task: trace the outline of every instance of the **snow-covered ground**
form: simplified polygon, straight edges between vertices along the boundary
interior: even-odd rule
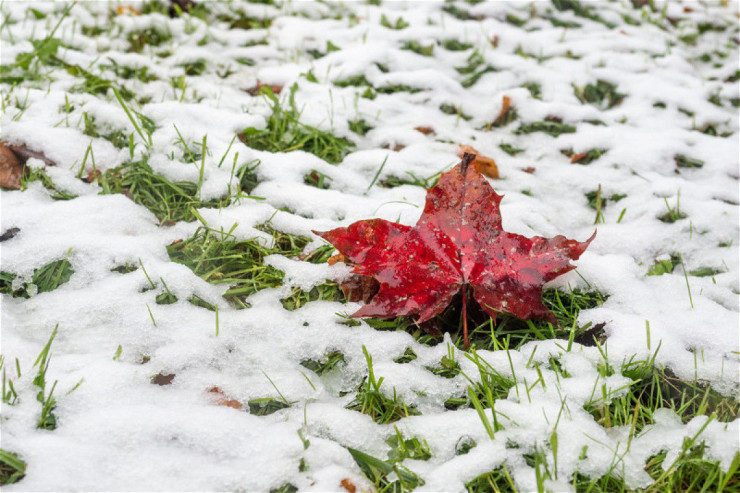
[[[656,2],[655,10],[624,1],[587,4],[598,20],[555,8],[568,2],[384,2],[379,6],[358,2],[206,3],[208,23],[194,16],[138,15],[136,3],[78,2],[56,28],[58,61],[37,59],[6,74],[27,74],[22,81],[3,80],[2,142],[29,147],[57,164],[45,170],[57,188],[78,197],[59,201],[37,180],[22,191],[1,191],[1,233],[17,227],[15,236],[1,243],[1,271],[16,275],[13,290],[30,283],[35,269],[66,257],[75,273],[59,288],[25,298],[2,294],[2,350],[5,380],[11,380],[18,398],[3,398],[1,447],[26,462],[25,478],[5,490],[218,490],[265,491],[289,484],[307,492],[372,488],[347,447],[386,460],[395,431],[426,441],[432,458],[401,463],[425,482],[416,491],[460,491],[477,476],[505,465],[520,491],[537,490],[537,474],[527,455],[542,453],[549,472],[544,486],[553,491],[572,490],[573,474],[623,477],[629,488],[645,487],[653,481],[644,469],[647,459],[666,450],[665,468],[678,457],[685,436],[706,443],[705,457],[727,470],[739,449],[740,421],[695,416],[687,421],[666,408],[653,413],[653,423],[636,433],[628,425],[606,427],[583,407],[604,394],[607,400],[625,395],[632,381],[618,371],[626,362],[650,359],[684,381],[699,381],[730,399],[739,397],[738,165],[738,3]],[[426,191],[420,186],[379,187],[388,177],[431,176],[456,164],[459,144],[469,144],[498,163],[501,178],[490,182],[501,195],[504,229],[528,236],[562,234],[582,241],[599,231],[574,271],[554,281],[552,287],[597,290],[608,298],[602,305],[580,312],[578,325],[605,323],[603,347],[559,340],[533,341],[511,351],[477,351],[478,356],[517,385],[494,404],[499,429],[491,440],[475,408],[445,409],[446,399],[464,396],[469,383],[462,373],[448,379],[428,371],[452,350],[449,336],[435,346],[421,344],[409,333],[342,324],[361,304],[314,300],[291,312],[280,303],[296,286],[305,289],[345,275],[346,268],[270,255],[265,263],[285,272],[284,284],[249,296],[250,308],[239,310],[222,298],[229,285],[208,283],[168,256],[167,245],[191,237],[203,222],[243,240],[271,237],[255,227],[268,221],[278,231],[312,238],[306,253],[324,244],[314,233],[375,216],[413,226],[422,211]],[[234,170],[256,159],[259,184],[249,194],[221,208],[200,207],[198,221],[166,223],[122,193],[101,195],[101,183],[81,181],[94,166],[100,173],[141,158],[168,180],[200,183],[198,200],[219,199],[235,189]],[[259,83],[281,87],[285,106],[292,87],[301,122],[354,142],[355,148],[336,166],[304,151],[276,153],[251,149],[233,136],[249,127],[264,128],[271,111],[268,98],[246,92]],[[2,65],[13,65],[49,35],[71,3],[33,1],[2,4]],[[368,371],[363,345],[387,396],[396,395],[421,413],[386,425],[347,407]],[[36,359],[56,327],[44,392],[54,389],[56,428],[40,430]],[[291,404],[265,417],[222,405],[221,395],[240,403],[269,396]],[[613,104],[578,100],[579,91],[602,80],[624,96]],[[76,66],[134,94],[123,108],[112,89],[80,90],[85,80]],[[318,359],[339,350],[345,361],[321,377],[299,363]],[[131,34],[147,29],[170,34],[160,44],[131,51]],[[550,120],[574,127],[572,133],[517,132],[523,125]],[[227,20],[238,15],[273,19],[269,28],[231,29]],[[368,92],[367,85],[334,84],[360,75],[377,89],[404,84],[420,91]],[[486,128],[500,113],[505,95],[516,109],[517,119],[501,127]],[[479,380],[478,367],[459,349],[453,351],[464,374]],[[599,221],[585,194],[599,190],[607,201]],[[331,178],[328,190],[305,184],[304,175],[319,172]],[[154,79],[121,76],[115,65],[147,70]],[[607,150],[587,165],[569,156],[594,149]],[[207,134],[207,154],[191,160],[181,141],[197,149]],[[647,276],[658,261],[672,258],[673,272]],[[119,148],[101,135],[122,129],[126,143]],[[348,123],[363,119],[371,128],[364,136],[350,130]],[[186,302],[194,294],[219,308],[216,312]],[[409,347],[419,356],[405,365],[394,362]],[[178,302],[157,304],[165,283]],[[135,110],[154,122],[150,142],[142,123]],[[175,376],[169,385],[152,385],[157,374]],[[127,274],[110,270],[126,263],[140,268]],[[458,456],[460,439],[478,444]],[[555,357],[570,377],[565,378],[550,364]],[[97,138],[84,128],[91,120],[100,130]],[[523,150],[510,156],[500,144]],[[676,221],[660,220],[672,208]],[[187,64],[206,64],[187,74]]]

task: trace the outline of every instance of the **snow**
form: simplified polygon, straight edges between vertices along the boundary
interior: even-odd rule
[[[443,12],[438,2],[331,3],[287,2],[278,6],[211,2],[212,11],[276,16],[270,29],[237,30],[224,23],[125,13],[108,19],[109,3],[79,2],[60,26],[60,58],[125,86],[148,102],[131,107],[155,121],[149,165],[169,180],[198,182],[202,161],[188,164],[175,126],[192,150],[208,134],[201,199],[220,198],[234,184],[233,169],[259,158],[259,185],[246,197],[220,210],[204,208],[197,212],[211,229],[230,231],[238,240],[272,237],[255,227],[269,220],[276,230],[312,238],[306,252],[322,244],[314,234],[374,216],[413,225],[421,214],[426,193],[421,187],[370,188],[372,182],[410,173],[426,178],[457,163],[456,144],[470,144],[497,161],[502,179],[490,182],[500,194],[504,229],[518,234],[586,238],[599,231],[574,271],[554,281],[552,287],[594,287],[609,297],[602,306],[580,312],[579,324],[606,322],[605,355],[612,367],[652,357],[682,379],[703,381],[726,396],[740,397],[738,169],[738,112],[728,101],[740,93],[737,84],[722,83],[738,69],[736,2],[714,6],[668,4],[668,15],[689,19],[670,29],[624,23],[619,14],[642,15],[624,0],[597,6],[600,16],[619,25],[615,30],[566,12],[550,13],[583,25],[581,29],[560,29],[544,19],[530,20],[523,30],[505,22],[507,12],[526,19],[532,9],[545,16],[551,5],[539,2],[459,4],[486,19],[463,22]],[[600,349],[560,340],[528,343],[517,350],[477,352],[494,370],[517,383],[494,407],[502,428],[491,441],[475,409],[445,410],[446,398],[463,395],[469,383],[462,373],[448,380],[427,371],[448,354],[449,336],[432,348],[418,343],[407,333],[346,326],[339,314],[352,314],[361,304],[315,301],[289,313],[279,302],[296,286],[304,290],[347,274],[345,265],[316,265],[273,254],[264,262],[285,272],[284,285],[251,295],[249,310],[235,310],[222,297],[228,286],[211,285],[168,257],[166,246],[195,232],[200,222],[161,226],[151,212],[120,194],[100,196],[98,186],[76,178],[89,145],[101,172],[131,161],[130,150],[84,134],[83,110],[105,129],[135,132],[134,160],[146,155],[146,147],[112,92],[95,95],[70,90],[82,80],[57,67],[50,82],[0,85],[9,102],[2,116],[2,141],[38,150],[58,165],[44,170],[58,187],[79,197],[56,202],[38,181],[23,191],[1,191],[0,232],[21,229],[0,251],[2,269],[28,281],[37,268],[65,257],[75,270],[68,283],[26,299],[1,295],[2,356],[19,396],[15,405],[2,404],[2,449],[18,454],[28,465],[25,478],[5,491],[139,490],[166,491],[224,490],[265,491],[290,483],[304,491],[339,491],[342,478],[368,490],[370,486],[345,448],[349,446],[385,460],[393,430],[428,441],[432,459],[403,463],[426,481],[417,491],[462,491],[466,482],[505,463],[520,491],[537,489],[535,474],[522,455],[544,450],[550,469],[555,469],[550,437],[558,435],[557,476],[546,484],[553,491],[570,490],[574,471],[596,478],[613,470],[631,489],[650,485],[644,461],[667,450],[666,466],[676,459],[684,439],[700,433],[709,457],[726,470],[739,449],[740,419],[725,423],[699,416],[684,424],[670,409],[656,411],[654,424],[632,438],[628,427],[603,428],[583,407],[603,392],[617,398],[631,381],[618,373],[602,376]],[[264,128],[270,103],[244,91],[258,82],[299,87],[295,95],[302,122],[351,140],[357,148],[336,166],[306,152],[273,153],[250,149],[232,136],[247,127]],[[65,4],[6,1],[1,10],[11,21],[0,30],[3,64],[9,64],[52,30]],[[346,407],[366,373],[365,345],[387,395],[396,394],[423,413],[386,426]],[[495,69],[466,90],[457,71],[473,50],[449,51],[435,44],[433,58],[398,49],[408,39],[424,45],[451,38],[472,44]],[[56,382],[56,430],[36,429],[40,410],[32,365],[57,326],[47,382]],[[265,417],[217,405],[207,391],[215,386],[236,401],[285,396],[292,406]],[[621,105],[604,110],[578,101],[572,89],[598,80],[613,82],[626,97]],[[159,47],[127,54],[126,33],[151,26],[167,29],[174,37]],[[359,96],[365,89],[331,84],[361,73],[376,87],[399,83],[423,89],[420,93],[378,94],[373,101]],[[551,114],[578,128],[572,135],[514,134],[520,123],[542,120]],[[343,352],[346,363],[320,378],[299,364],[336,350]],[[603,210],[605,223],[596,225],[584,194],[602,186],[602,196],[628,194]],[[108,61],[147,68],[160,79],[145,83],[117,78]],[[520,114],[518,121],[487,133],[479,129],[498,115],[505,94]],[[691,47],[677,40],[701,20],[730,25],[725,32],[706,32]],[[573,164],[559,151],[570,148],[576,153],[603,147],[609,151],[587,166]],[[203,58],[208,66],[202,76],[186,76],[184,93],[169,81],[184,74],[182,64]],[[678,252],[684,262],[669,275],[646,276],[651,265]],[[156,284],[162,278],[179,302],[158,306],[143,269]],[[329,191],[304,185],[303,177],[313,169],[332,177]],[[79,27],[111,24],[113,31],[98,38],[83,37]],[[686,219],[667,224],[656,219],[679,202]],[[478,368],[458,349],[454,352],[464,374],[478,379]],[[676,168],[677,153],[705,161],[701,169]],[[362,118],[375,128],[364,137],[351,132],[347,122]],[[721,68],[697,60],[701,53],[726,51]],[[218,314],[186,303],[193,293],[219,307]],[[397,31],[380,26],[382,13],[392,22],[401,16],[411,27]],[[441,103],[455,103],[471,121],[437,111]],[[725,139],[695,131],[708,123],[733,134]],[[454,448],[464,436],[478,443],[468,454],[457,456]],[[327,40],[342,48],[314,61],[306,49],[326,50]],[[159,373],[177,375],[170,386],[150,385],[150,378]],[[560,378],[546,364],[554,356],[572,377]],[[712,277],[683,276],[704,266],[723,271]],[[522,83],[540,82],[543,100],[533,99]],[[419,358],[403,365],[393,362],[410,346]],[[526,150],[513,158],[498,147],[503,142]],[[145,267],[124,275],[110,270],[126,263]],[[27,11],[30,6],[49,15],[39,20]],[[216,73],[229,64],[234,73],[221,79]],[[417,126],[433,126],[436,135],[422,135]],[[240,57],[254,58],[254,67],[235,63]],[[60,110],[67,100],[75,107],[69,115]],[[517,46],[536,58],[516,56]],[[707,100],[719,93],[722,108]],[[244,46],[265,37],[268,45]],[[25,100],[23,111],[10,98]],[[16,358],[23,374],[15,378]],[[299,432],[311,442],[305,450]],[[319,82],[305,79],[309,69]]]

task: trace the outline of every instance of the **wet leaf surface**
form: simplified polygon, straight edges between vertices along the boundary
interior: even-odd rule
[[[433,318],[444,310],[458,292],[470,286],[473,298],[494,321],[499,313],[508,313],[522,319],[539,318],[557,324],[556,318],[542,302],[542,288],[545,283],[575,268],[570,261],[578,259],[596,235],[581,243],[559,235],[552,238],[537,237],[529,238],[503,230],[499,205],[501,198],[477,170],[474,154],[465,154],[461,163],[441,177],[437,186],[428,190],[425,209],[416,226],[412,227],[380,219],[358,221],[345,228],[315,233],[331,243],[355,266],[353,273],[375,278],[381,284],[378,293],[352,316],[388,318],[404,315],[415,315],[420,324]]]

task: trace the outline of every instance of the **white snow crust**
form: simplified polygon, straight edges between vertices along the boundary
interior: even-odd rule
[[[621,15],[659,17],[647,8],[634,9],[629,1],[590,3],[615,29],[536,2],[458,4],[483,19],[464,22],[442,11],[443,2],[288,2],[275,6],[234,1],[209,3],[211,11],[243,11],[275,18],[269,29],[228,29],[227,23],[110,12],[131,2],[79,2],[61,24],[59,57],[95,73],[111,59],[122,65],[145,66],[159,79],[146,83],[133,79],[117,81],[149,102],[135,108],[156,123],[149,165],[170,180],[198,182],[201,164],[186,164],[174,125],[191,144],[209,135],[201,198],[222,197],[233,183],[231,168],[259,158],[259,184],[251,196],[222,209],[199,209],[210,228],[232,230],[237,239],[271,238],[254,227],[268,220],[278,230],[312,238],[306,252],[322,244],[314,233],[375,216],[413,226],[423,209],[425,190],[417,186],[369,187],[385,158],[378,180],[410,173],[426,178],[457,163],[456,144],[470,144],[497,161],[502,179],[490,181],[500,195],[504,228],[514,233],[587,239],[596,228],[598,234],[574,271],[554,281],[552,287],[597,289],[609,298],[603,305],[581,312],[578,324],[605,323],[607,341],[602,349],[612,366],[652,357],[682,379],[703,381],[726,396],[740,397],[738,169],[738,111],[728,101],[740,96],[739,84],[722,82],[738,70],[738,4],[668,2],[667,15],[680,19],[671,29],[625,23]],[[209,284],[167,256],[166,245],[194,234],[199,222],[160,226],[152,213],[122,195],[107,195],[76,177],[89,144],[98,170],[112,169],[130,160],[129,150],[83,134],[83,110],[103,126],[135,134],[137,159],[146,149],[112,92],[96,95],[69,90],[81,81],[59,67],[45,85],[1,83],[3,94],[26,100],[24,111],[9,103],[2,116],[2,141],[38,150],[58,165],[45,170],[59,188],[78,196],[70,201],[54,200],[39,182],[22,191],[0,191],[0,232],[19,227],[17,236],[0,244],[0,269],[28,280],[36,268],[67,257],[75,272],[60,288],[25,299],[1,295],[1,341],[6,370],[20,396],[14,405],[1,404],[2,446],[28,463],[25,478],[5,491],[267,491],[289,482],[302,491],[339,491],[342,478],[369,489],[347,446],[385,460],[393,430],[428,441],[432,459],[403,462],[426,482],[417,491],[460,491],[474,478],[505,463],[520,491],[536,490],[535,472],[522,455],[543,449],[551,466],[556,463],[548,443],[556,430],[558,480],[547,484],[552,491],[569,491],[575,471],[595,478],[610,472],[624,478],[631,489],[651,484],[644,462],[659,451],[668,451],[667,465],[707,421],[706,415],[684,423],[670,410],[656,412],[655,423],[632,439],[629,427],[604,428],[583,408],[599,390],[618,398],[630,380],[618,373],[602,377],[600,350],[561,340],[528,343],[518,350],[477,352],[492,368],[518,383],[494,409],[503,428],[491,441],[474,409],[445,410],[445,399],[464,395],[468,383],[462,374],[447,380],[426,370],[448,354],[449,337],[434,347],[419,344],[409,334],[346,326],[339,314],[352,314],[361,304],[316,301],[289,313],[279,302],[294,287],[305,289],[346,274],[344,266],[316,265],[275,255],[265,263],[285,272],[284,285],[252,295],[249,310],[236,310],[222,298],[227,286]],[[232,136],[248,127],[264,127],[270,102],[244,91],[259,82],[298,88],[294,96],[303,122],[352,140],[357,149],[334,166],[307,152],[272,153],[250,149]],[[4,2],[1,63],[8,64],[54,28],[65,2]],[[345,407],[367,371],[362,345],[368,349],[387,396],[394,393],[423,413],[385,426]],[[56,430],[36,429],[40,410],[32,365],[57,325],[47,381],[56,381]],[[423,46],[448,39],[470,43],[495,70],[466,89],[457,70],[474,50],[450,51],[437,44],[430,58],[399,47],[413,39]],[[726,470],[739,449],[740,419],[728,423],[711,421],[701,433],[709,457]],[[216,404],[207,390],[215,386],[239,402],[282,394],[293,405],[263,418]],[[627,97],[611,110],[579,102],[572,89],[599,79],[613,82]],[[173,37],[155,50],[127,54],[126,33],[149,26],[166,27]],[[424,90],[359,98],[365,87],[337,87],[331,83],[362,74],[376,87],[400,83]],[[543,133],[513,134],[520,123],[544,119],[553,114],[578,130],[555,138]],[[123,276],[110,268],[141,262],[152,280],[164,279],[179,302],[159,306],[142,269]],[[347,363],[320,378],[299,364],[338,349]],[[604,223],[594,226],[595,213],[583,195],[601,186],[602,195],[627,194],[604,209]],[[503,96],[509,96],[520,118],[502,129],[480,130],[500,112]],[[203,58],[208,66],[201,76],[188,76],[184,97],[169,81],[184,74],[182,64]],[[692,46],[678,41],[697,21],[727,25],[727,31],[703,33]],[[587,166],[573,164],[559,151],[570,148],[577,153],[604,147],[608,152]],[[678,252],[684,262],[668,275],[646,276],[655,262]],[[321,190],[303,183],[311,169],[331,177],[331,189]],[[113,34],[95,38],[81,34],[80,27],[113,23]],[[217,336],[215,313],[186,303],[193,293],[219,307]],[[347,122],[362,118],[375,128],[362,137],[351,131]],[[466,435],[479,444],[466,455],[455,456],[455,445]],[[527,19],[533,9],[540,15],[520,29],[504,21],[508,13]],[[545,17],[551,14],[583,25],[578,29],[555,28]],[[686,214],[686,219],[664,224],[666,201]],[[703,160],[702,168],[676,168],[676,154]],[[720,66],[698,60],[699,55],[717,50],[727,53]],[[556,356],[572,377],[559,379],[546,362]],[[477,379],[477,367],[456,349],[462,371]],[[177,375],[170,386],[150,385],[150,377],[159,373]],[[457,105],[470,121],[438,111],[443,102]],[[684,270],[712,267],[721,273],[706,277],[684,276]],[[381,15],[411,24],[394,31],[380,25]],[[306,50],[325,51],[328,41],[342,49],[314,60]],[[419,358],[403,366],[394,362],[410,346]],[[521,84],[539,82],[542,99],[535,99]],[[711,136],[696,130],[710,124],[730,137]],[[526,150],[514,157],[504,153],[501,142]],[[434,136],[414,131],[414,127],[433,126]],[[235,63],[240,57],[255,59],[254,67]],[[49,15],[39,20],[29,12],[30,6]],[[216,74],[228,65],[234,72],[223,79]],[[64,114],[65,96],[75,109]],[[298,431],[311,442],[305,450]],[[15,377],[16,358],[24,372]],[[722,107],[707,100],[717,94]]]

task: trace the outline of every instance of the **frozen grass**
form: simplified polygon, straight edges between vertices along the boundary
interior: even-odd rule
[[[368,372],[368,376],[364,378],[358,389],[357,395],[351,403],[347,405],[347,409],[358,411],[368,415],[377,423],[382,424],[386,424],[394,422],[405,417],[421,414],[413,407],[409,406],[397,397],[395,388],[393,391],[393,397],[388,397],[380,390],[384,379],[381,377],[376,379],[372,363],[372,357],[363,345],[363,350],[367,362]]]
[[[211,74],[227,87],[238,70],[274,69],[274,63],[312,64],[303,75],[315,85],[329,54],[340,60],[346,41],[321,40],[317,46],[286,49],[276,46],[273,33],[283,29],[284,16],[349,22],[350,27],[369,20],[395,35],[387,60],[371,62],[384,75],[400,70],[391,63],[397,53],[418,64],[445,64],[463,92],[488,90],[487,82],[501,75],[503,82],[519,61],[542,70],[550,63],[587,59],[590,53],[569,49],[559,54],[495,36],[480,40],[466,30],[418,40],[407,37],[411,26],[434,30],[441,14],[446,22],[499,22],[534,33],[555,27],[564,40],[571,32],[599,27],[605,34],[622,19],[625,30],[651,24],[660,28],[679,59],[692,48],[690,63],[721,70],[733,49],[716,41],[712,50],[699,49],[705,37],[737,29],[724,23],[676,19],[650,1],[606,9],[572,0],[557,0],[532,8],[506,7],[491,17],[479,2],[448,2],[420,24],[415,12],[377,11],[372,1],[363,15],[322,4],[326,11],[284,14],[290,10],[270,1],[243,9],[226,9],[204,2],[144,2],[138,19],[154,13],[160,21],[120,31],[113,8],[96,25],[74,25],[88,42],[115,39],[119,50],[165,63],[170,73],[111,57],[83,64],[80,44],[70,43],[69,26],[61,27],[72,5],[53,10],[29,8],[22,23],[46,22],[43,37],[32,39],[0,68],[5,92],[1,107],[11,115],[5,121],[24,121],[38,90],[50,92],[59,80],[65,80],[64,104],[53,106],[89,140],[108,143],[127,157],[116,168],[97,171],[91,143],[73,171],[76,178],[99,187],[102,194],[122,194],[153,213],[162,226],[203,219],[197,209],[215,209],[225,214],[260,183],[256,158],[234,169],[223,194],[218,199],[202,200],[207,138],[192,144],[177,130],[184,163],[201,167],[199,181],[171,181],[153,170],[148,160],[160,150],[154,138],[161,122],[147,116],[146,104],[170,100],[193,104],[212,98],[205,85]],[[586,288],[544,291],[543,299],[559,322],[523,321],[502,313],[495,322],[470,304],[472,350],[462,353],[460,296],[434,321],[419,327],[411,317],[343,321],[379,337],[396,335],[414,340],[389,360],[448,382],[463,382],[444,402],[444,413],[475,410],[487,439],[506,429],[497,408],[506,402],[536,403],[535,391],[546,391],[546,371],[560,382],[573,377],[558,356],[518,363],[515,358],[533,341],[554,341],[565,353],[584,347],[602,355],[590,397],[582,409],[597,425],[614,433],[629,429],[628,444],[655,425],[657,411],[672,410],[682,423],[709,417],[697,433],[685,437],[677,457],[665,450],[650,457],[643,468],[654,482],[641,491],[740,491],[739,453],[727,469],[714,460],[701,434],[711,422],[732,423],[740,416],[740,404],[699,377],[698,362],[694,378],[681,377],[660,363],[661,345],[657,343],[649,357],[616,362],[607,355],[609,321],[579,323],[581,311],[601,308],[608,297],[586,283]],[[562,140],[593,135],[588,127],[621,127],[632,115],[614,121],[608,114],[639,102],[631,86],[595,66],[591,77],[562,85],[581,112],[601,112],[597,118],[556,110],[554,114],[515,110],[483,115],[464,95],[443,103],[446,92],[410,79],[392,78],[372,86],[369,73],[334,80],[333,85],[354,92],[354,100],[343,101],[352,139],[303,123],[304,108],[296,104],[301,78],[279,97],[266,84],[251,102],[269,107],[265,128],[249,127],[237,135],[248,148],[271,152],[306,151],[340,168],[311,165],[300,170],[300,185],[343,195],[353,171],[344,158],[355,150],[371,150],[377,143],[395,103],[377,110],[379,101],[419,98],[446,121],[517,160],[533,160],[531,142],[543,133]],[[257,226],[273,238],[238,240],[232,231],[201,226],[190,237],[167,246],[170,261],[183,264],[209,283],[228,286],[224,298],[235,309],[249,308],[249,295],[284,284],[284,272],[264,264],[268,254],[324,264],[335,250],[327,245],[306,253],[311,237],[280,232],[268,222]],[[407,492],[425,483],[418,461],[435,461],[434,441],[404,428],[410,415],[427,418],[375,372],[370,352],[362,345],[368,371],[346,408],[368,415],[378,425],[396,423],[394,433],[383,427],[387,455],[369,454],[343,444],[360,472],[377,491]],[[611,189],[591,172],[624,164],[610,160],[621,151],[619,144],[571,140],[553,150],[550,157],[565,162],[561,152],[589,178],[574,188],[589,224],[622,225],[627,209],[617,202],[637,199],[639,191]],[[557,422],[552,437],[525,453],[511,452],[530,467],[538,491],[547,491],[551,480],[580,492],[635,491],[622,479],[617,453],[609,473],[593,478],[578,472],[566,478],[557,469]],[[0,293],[22,304],[41,293],[52,293],[75,275],[66,257],[42,266],[22,279],[8,262],[0,273]],[[640,265],[646,279],[669,282],[677,276],[713,282],[732,268],[704,257],[684,259],[675,247],[665,247]],[[49,370],[54,330],[29,371],[35,401],[33,426],[54,434],[59,393]],[[645,199],[666,207],[649,213],[654,227],[686,227],[695,235],[714,234],[694,229],[701,216],[686,187],[686,212],[678,185],[672,183]],[[736,136],[733,125],[688,102],[678,105],[653,100],[651,110],[687,120],[685,128],[698,138]],[[300,317],[312,302],[329,302],[343,317],[345,298],[339,283],[328,279],[305,290],[295,287],[280,300],[287,316]],[[365,196],[407,185],[430,189],[440,174],[390,162],[393,172],[384,174],[385,158]],[[244,34],[229,63],[195,56],[174,60],[186,35],[193,46],[215,46],[212,34],[202,29],[204,20],[211,29]],[[341,378],[354,363],[346,347],[330,347],[294,362],[322,381]],[[260,370],[275,390],[249,396],[244,409],[261,418],[307,406],[313,400],[282,392],[264,369]],[[713,170],[717,162],[700,148],[669,150],[670,172],[694,179]],[[519,491],[512,462],[507,461],[465,482],[468,492]],[[54,200],[73,202],[79,197],[46,169],[27,168],[20,192],[44,190]],[[508,90],[526,90],[516,104],[523,110],[527,99],[545,107],[553,98],[549,82],[525,71]],[[158,305],[173,305],[179,301],[163,277],[153,281],[142,264],[121,263],[109,270],[115,275],[145,275]],[[35,469],[34,457],[0,449],[0,486],[24,480],[26,464]],[[3,405],[16,408],[23,377],[18,359],[13,368],[1,357]],[[134,132],[104,119],[87,104],[89,99],[123,108]],[[739,106],[737,94],[716,89],[695,98],[716,111]],[[514,165],[498,186],[537,198],[539,193],[532,182],[520,187]],[[481,441],[462,436],[455,447],[455,455],[469,454]],[[306,486],[282,477],[271,492],[292,493]],[[505,371],[485,359],[483,350],[506,356]],[[193,294],[189,303],[218,313],[219,307]],[[9,16],[0,29],[6,44],[10,30],[23,26]],[[453,134],[434,122],[440,144],[465,133]],[[615,390],[604,383],[609,377],[623,377],[628,382]],[[737,83],[740,71],[722,75],[725,84]],[[722,238],[713,244],[732,248],[734,239]],[[695,361],[704,361],[703,348],[692,348]],[[299,472],[311,474],[310,464],[301,458]],[[259,49],[282,51],[278,61]],[[126,350],[119,344],[113,361],[120,361]],[[520,378],[523,370],[537,374],[533,381]],[[435,348],[448,332],[451,344]],[[540,181],[539,170],[521,168]],[[653,52],[646,58],[665,59],[664,53]],[[147,90],[161,84],[170,92]],[[711,74],[703,81],[714,84],[718,76]],[[738,205],[729,198],[717,198],[724,204]],[[431,360],[425,351],[437,351]]]
[[[52,291],[61,285],[69,281],[74,272],[69,261],[65,258],[50,263],[35,270],[30,280],[26,281],[17,278],[16,274],[0,271],[0,293],[10,295],[15,298],[18,297],[28,298],[36,294]]]
[[[261,93],[269,102],[272,112],[267,122],[267,128],[260,130],[253,128],[246,128],[239,136],[240,140],[246,145],[255,149],[277,152],[287,152],[295,150],[302,150],[311,153],[332,164],[338,164],[349,151],[353,149],[354,144],[346,138],[335,136],[332,132],[323,131],[300,122],[300,112],[296,105],[294,96],[297,86],[291,87],[287,101],[281,102],[268,86],[261,87]]]

